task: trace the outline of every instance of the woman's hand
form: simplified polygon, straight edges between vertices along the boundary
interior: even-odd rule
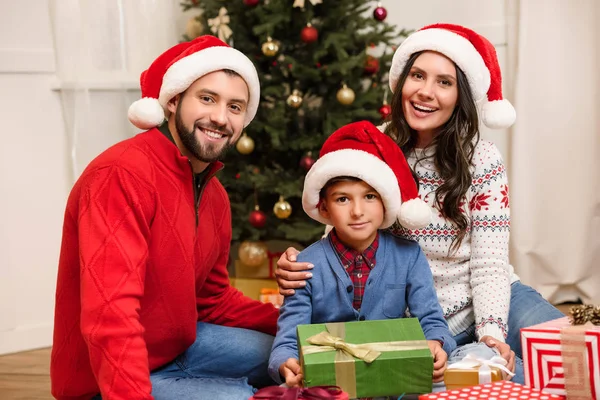
[[[491,336],[486,335],[481,338],[479,342],[485,343],[488,347],[495,348],[499,352],[500,356],[504,358],[507,362],[506,366],[510,371],[514,373],[515,369],[515,353],[511,350],[509,345],[497,340]],[[503,380],[509,380],[513,377],[503,372]]]
[[[305,280],[312,277],[312,273],[306,271],[314,267],[312,264],[304,262],[296,262],[296,257],[299,251],[292,247],[289,247],[281,256],[277,262],[277,268],[275,272],[276,279],[279,286],[279,292],[285,296],[292,295],[296,292],[292,289],[304,287],[306,284]]]
[[[445,351],[444,351],[440,342],[436,340],[428,340],[427,342],[429,346],[431,352],[433,356],[434,361],[433,382],[439,382],[443,381],[444,375],[444,371],[446,370],[447,360],[447,355]]]
[[[297,359],[293,358],[288,358],[284,363],[280,365],[279,370],[280,374],[288,387],[300,387],[303,379],[301,367]]]

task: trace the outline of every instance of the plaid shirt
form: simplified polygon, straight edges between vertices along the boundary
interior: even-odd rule
[[[376,263],[376,252],[378,248],[379,238],[378,232],[373,242],[362,254],[355,250],[350,248],[341,242],[334,228],[329,235],[332,246],[338,255],[341,262],[346,271],[353,282],[354,290],[353,306],[356,310],[360,309],[364,293],[365,286],[371,269],[375,267]]]

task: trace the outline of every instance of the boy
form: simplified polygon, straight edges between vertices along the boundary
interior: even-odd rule
[[[416,185],[400,148],[387,136],[370,123],[364,121],[347,125],[334,132],[323,145],[319,159],[306,176],[303,195],[303,207],[309,216],[317,221],[334,226],[328,236],[312,245],[298,255],[298,261],[314,263],[313,276],[304,287],[285,299],[278,321],[278,329],[269,362],[269,375],[278,382],[284,382],[289,386],[300,386],[302,382],[301,368],[298,361],[296,328],[298,324],[401,318],[409,308],[411,314],[419,319],[434,358],[434,381],[442,381],[448,355],[456,346],[445,320],[434,289],[432,275],[425,257],[417,243],[399,238],[379,230],[390,227],[396,220],[407,228],[416,229],[427,225],[431,217],[429,207],[419,199]]]

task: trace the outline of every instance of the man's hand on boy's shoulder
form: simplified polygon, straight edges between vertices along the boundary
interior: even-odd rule
[[[277,262],[277,267],[275,274],[279,289],[280,294],[287,296],[292,295],[295,293],[294,289],[306,286],[305,280],[311,278],[312,274],[307,271],[314,267],[311,263],[297,262],[297,256],[300,251],[290,246],[281,256]]]
[[[301,367],[297,358],[288,358],[279,368],[279,372],[283,380],[288,387],[300,387],[303,379]]]
[[[443,350],[442,345],[439,340],[428,340],[427,342],[434,359],[433,382],[439,382],[443,381],[444,372],[446,368],[447,360],[447,353]]]

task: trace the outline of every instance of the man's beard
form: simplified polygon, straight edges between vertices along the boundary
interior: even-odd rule
[[[233,136],[233,132],[213,123],[205,124],[200,124],[197,120],[194,124],[191,131],[186,128],[181,118],[180,111],[181,101],[180,99],[175,116],[176,128],[183,146],[198,160],[203,162],[210,163],[223,158],[226,153],[233,145],[232,140]],[[221,145],[209,143],[203,146],[195,134],[196,128],[201,129],[208,129],[225,134],[227,138],[225,144]]]

